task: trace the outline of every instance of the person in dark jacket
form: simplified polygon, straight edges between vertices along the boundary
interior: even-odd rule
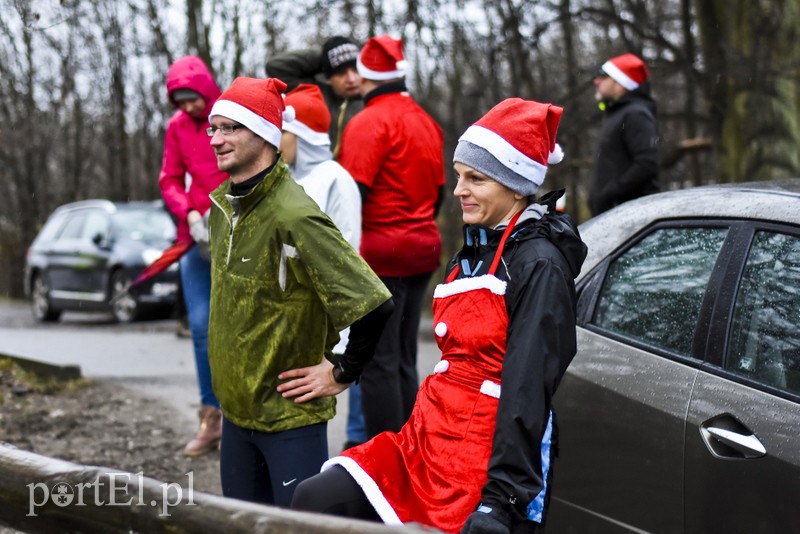
[[[266,64],[268,76],[277,78],[286,83],[289,91],[293,90],[300,84],[313,84],[320,87],[333,119],[329,128],[333,158],[338,160],[344,128],[351,118],[363,108],[360,91],[360,77],[356,69],[356,61],[359,51],[358,46],[349,38],[342,36],[333,36],[324,43],[322,49],[306,49],[291,51],[272,57]]]
[[[590,188],[589,203],[592,214],[597,215],[625,201],[658,192],[660,188],[658,179],[659,163],[658,135],[655,116],[656,105],[649,93],[648,70],[643,61],[632,53],[612,58],[604,63],[594,81],[596,98],[605,114],[597,145],[593,181]]]
[[[369,362],[385,322],[394,311],[390,293],[332,222],[293,178],[279,151],[284,121],[291,122],[294,114],[286,110],[282,94],[287,87],[279,80],[238,77],[218,99],[209,113],[210,127],[206,130],[220,169],[231,177],[211,193],[209,224],[212,281],[208,344],[213,383],[223,413],[220,461],[221,488],[226,497],[287,507],[298,482],[315,474],[328,456],[327,423],[335,414],[335,396],[357,380],[364,366]],[[341,329],[351,326],[348,342],[341,356],[333,354]]]
[[[481,533],[534,532],[544,523],[549,499],[557,434],[552,398],[576,350],[576,297],[574,281],[588,252],[571,217],[555,209],[562,191],[551,193],[536,201],[534,196],[543,182],[548,164],[558,162],[564,156],[554,139],[563,109],[553,105],[513,98],[499,103],[460,137],[454,156],[457,184],[454,193],[462,205],[465,244],[448,264],[446,280],[434,290],[434,332],[443,356],[421,386],[411,418],[399,433],[387,432],[326,462],[321,473],[304,481],[295,492],[292,508],[383,521],[390,524],[415,522],[450,532]]]

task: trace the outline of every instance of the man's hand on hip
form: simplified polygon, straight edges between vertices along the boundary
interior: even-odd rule
[[[345,390],[349,385],[336,382],[333,377],[333,364],[324,358],[320,364],[304,368],[289,370],[278,375],[279,379],[288,381],[279,385],[277,389],[285,398],[295,397],[295,403],[302,403],[316,398],[335,395]]]

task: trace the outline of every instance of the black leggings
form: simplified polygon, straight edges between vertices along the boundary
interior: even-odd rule
[[[305,480],[299,484],[295,490],[291,505],[292,509],[315,512],[373,521],[382,521],[358,484],[343,467],[335,465],[325,471]]]
[[[419,387],[417,367],[417,348],[421,311],[431,273],[405,277],[380,277],[382,281],[392,294],[394,309],[385,325],[374,351],[374,356],[364,369],[360,380],[364,421],[368,440],[387,430],[399,432],[410,416],[415,403]]]
[[[371,521],[381,522],[380,518],[361,488],[345,469],[338,464],[325,471],[303,481],[296,488],[291,505],[291,509],[321,513]],[[511,529],[512,534],[538,534],[543,532],[541,525],[532,521],[522,521]]]

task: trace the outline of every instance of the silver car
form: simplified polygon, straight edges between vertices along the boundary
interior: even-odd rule
[[[579,229],[590,250],[578,283],[578,351],[555,397],[559,429],[560,454],[555,466],[547,532],[785,533],[800,532],[800,179],[774,182],[702,187],[648,196],[622,205],[585,223]]]

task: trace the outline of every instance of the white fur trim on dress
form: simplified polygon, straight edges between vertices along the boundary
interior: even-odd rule
[[[487,274],[472,278],[461,278],[445,284],[440,284],[435,287],[434,298],[442,298],[479,289],[488,289],[493,293],[497,295],[505,295],[507,283],[492,275]]]
[[[283,130],[294,134],[301,138],[310,144],[316,146],[323,146],[331,144],[328,132],[317,132],[299,120],[295,120],[291,122],[284,122],[283,126]]]
[[[369,474],[364,471],[358,463],[351,458],[343,456],[336,456],[326,461],[321,468],[321,472],[335,465],[340,465],[355,479],[378,514],[385,524],[390,525],[402,525],[402,523],[391,505],[387,500],[376,483]]]
[[[606,61],[602,66],[601,69],[609,75],[614,80],[628,90],[631,91],[639,87],[639,83],[636,82],[610,61]]]
[[[484,380],[480,388],[480,392],[486,395],[499,399],[501,392],[501,385],[496,383],[489,380]]]
[[[209,116],[209,121],[215,116],[219,115],[235,121],[243,125],[275,147],[280,147],[281,131],[279,127],[247,108],[235,102],[227,100],[217,100],[214,105]]]
[[[538,186],[542,185],[548,167],[524,154],[495,132],[478,125],[471,125],[458,140],[464,140],[487,150],[504,166],[515,173],[529,180]]]
[[[359,57],[356,63],[357,73],[363,78],[370,80],[380,81],[401,78],[405,77],[408,64],[404,59],[396,63],[396,70],[392,71],[375,71],[363,65]]]

